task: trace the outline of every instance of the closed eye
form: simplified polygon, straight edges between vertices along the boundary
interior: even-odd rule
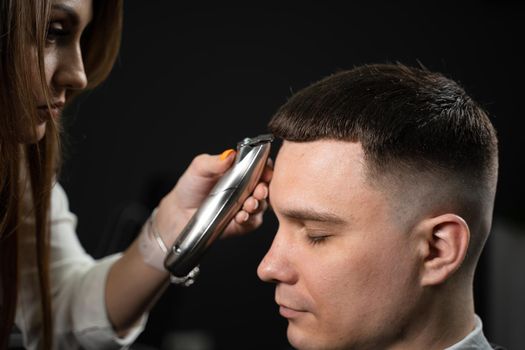
[[[315,245],[317,245],[325,243],[329,237],[329,235],[308,235],[307,238],[310,244]]]

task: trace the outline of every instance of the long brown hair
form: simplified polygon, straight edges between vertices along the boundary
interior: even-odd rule
[[[51,93],[46,81],[43,58],[51,7],[51,0],[0,0],[0,296],[0,349],[6,348],[16,312],[18,284],[18,252],[17,233],[20,228],[23,192],[27,188],[31,189],[37,264],[41,300],[43,349],[52,349],[52,312],[49,281],[49,216],[51,188],[59,165],[59,126],[52,122],[47,123],[45,136],[38,142],[22,146],[24,134],[36,135],[36,128],[39,122],[35,90],[42,89],[49,105]],[[122,23],[122,0],[93,0],[93,18],[82,38],[82,52],[89,88],[93,88],[104,80],[110,72],[118,53]],[[35,57],[30,52],[36,52],[38,79],[35,79]],[[28,179],[21,179],[26,172]],[[35,87],[35,80],[40,86]],[[68,100],[72,97],[69,93]]]

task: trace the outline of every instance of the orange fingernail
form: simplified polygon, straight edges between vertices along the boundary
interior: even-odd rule
[[[220,160],[224,160],[227,159],[230,154],[234,152],[234,150],[232,149],[227,149],[229,150],[225,150],[220,156]]]

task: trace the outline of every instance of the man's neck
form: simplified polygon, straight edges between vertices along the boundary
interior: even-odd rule
[[[397,342],[387,349],[391,350],[417,350],[415,349],[441,350],[453,345],[465,338],[475,327],[475,319],[473,298],[471,290],[453,293],[433,292],[415,313],[413,319],[408,326],[402,338]]]

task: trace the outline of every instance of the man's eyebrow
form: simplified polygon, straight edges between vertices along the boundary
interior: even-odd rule
[[[51,10],[56,10],[64,12],[68,17],[68,18],[72,23],[74,25],[78,25],[80,21],[80,19],[78,13],[70,6],[63,4],[53,4],[51,8],[53,9]]]
[[[309,208],[302,208],[298,209],[286,209],[281,212],[283,216],[297,220],[304,221],[311,221],[327,223],[341,225],[346,223],[347,221],[335,214],[327,211],[322,211],[316,210]]]

